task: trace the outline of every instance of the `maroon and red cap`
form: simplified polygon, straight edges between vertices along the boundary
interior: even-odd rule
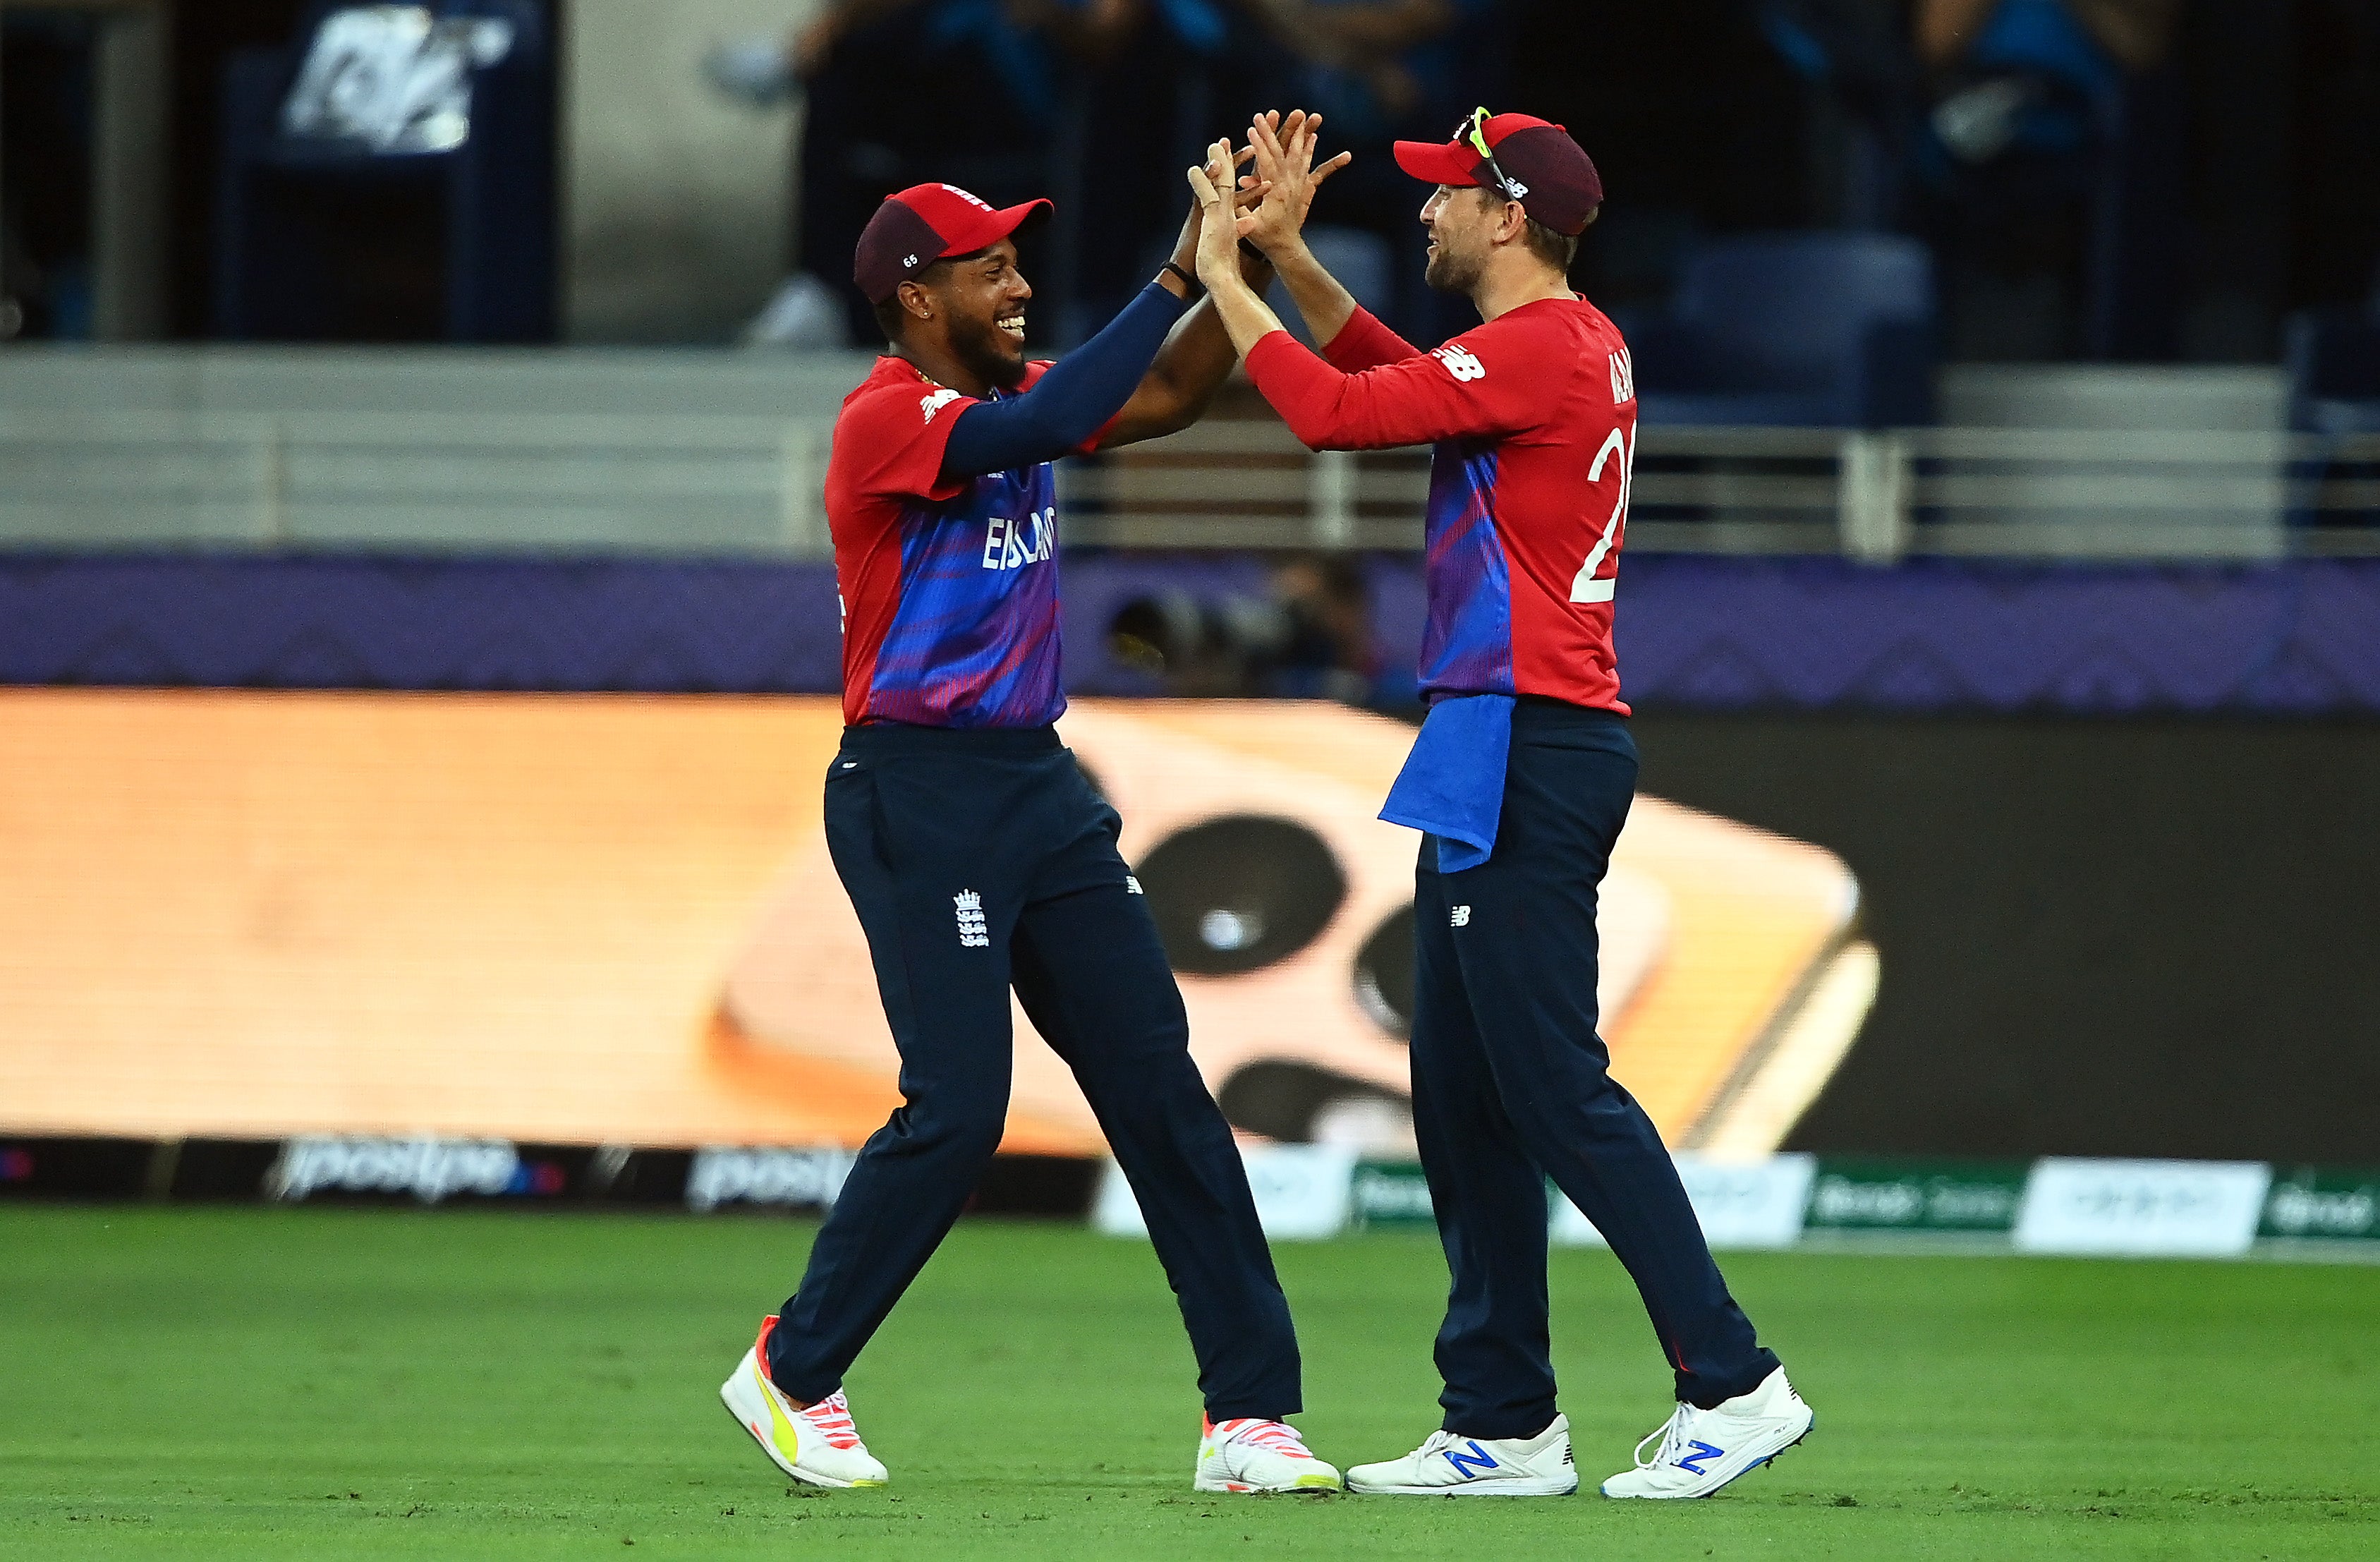
[[[902,281],[912,279],[937,260],[977,253],[1054,210],[1050,201],[1043,198],[1005,209],[997,209],[967,191],[948,184],[931,183],[914,186],[887,197],[866,226],[856,249],[854,281],[873,304],[890,299]]]
[[[1603,199],[1603,186],[1592,160],[1561,126],[1519,113],[1485,117],[1483,111],[1460,128],[1447,144],[1400,140],[1394,143],[1395,161],[1408,175],[1430,184],[1501,189],[1521,201],[1531,218],[1564,235],[1579,235]],[[1475,134],[1485,140],[1489,155],[1483,155]]]

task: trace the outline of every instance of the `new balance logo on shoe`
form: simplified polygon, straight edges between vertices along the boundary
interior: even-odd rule
[[[1461,928],[1467,926],[1471,919],[1472,907],[1466,904],[1452,906],[1451,915],[1451,927]]]
[[[1695,1439],[1689,1445],[1694,1451],[1691,1457],[1679,1458],[1676,1462],[1679,1467],[1699,1476],[1707,1472],[1701,1467],[1705,1461],[1721,1457],[1725,1450]]]
[[[986,948],[990,946],[989,930],[978,893],[969,890],[962,892],[953,897],[956,909],[956,922],[961,946]]]
[[[1475,1478],[1485,1471],[1500,1468],[1496,1458],[1486,1451],[1475,1439],[1467,1442],[1467,1451],[1451,1446],[1440,1451],[1459,1476],[1466,1480]]]

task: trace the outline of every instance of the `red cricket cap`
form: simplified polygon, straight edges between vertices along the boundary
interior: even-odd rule
[[[1486,141],[1530,217],[1564,235],[1577,236],[1603,201],[1603,186],[1592,160],[1561,126],[1519,113],[1488,117],[1483,128]],[[1470,139],[1468,120],[1447,144],[1398,140],[1393,149],[1398,166],[1423,182],[1457,187],[1497,188],[1498,182],[1488,163]]]
[[[891,299],[902,281],[911,279],[939,259],[973,254],[1010,236],[1029,222],[1053,212],[1052,202],[1044,198],[998,210],[966,190],[947,184],[931,183],[914,186],[887,197],[866,226],[856,249],[854,281],[873,304]]]

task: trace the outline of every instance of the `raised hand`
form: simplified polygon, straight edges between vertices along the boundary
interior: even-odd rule
[[[1243,225],[1255,222],[1254,216],[1236,214],[1238,190],[1234,172],[1236,160],[1228,137],[1209,145],[1206,165],[1190,168],[1186,174],[1199,208],[1199,226],[1196,245],[1196,271],[1201,282],[1214,292],[1242,281],[1237,247]]]
[[[1202,207],[1194,198],[1171,258],[1172,263],[1195,272],[1198,242],[1202,225]],[[1254,174],[1245,174],[1238,178],[1233,199],[1236,212],[1245,212],[1254,208],[1267,194],[1267,188]],[[1233,165],[1243,166],[1251,163],[1255,155],[1254,147],[1243,147],[1233,153]]]
[[[1322,116],[1293,109],[1285,117],[1277,110],[1258,116],[1250,128],[1250,149],[1254,154],[1256,181],[1267,190],[1263,199],[1243,225],[1244,237],[1274,260],[1297,246],[1318,187],[1352,161],[1352,154],[1342,152],[1318,167],[1313,164]]]

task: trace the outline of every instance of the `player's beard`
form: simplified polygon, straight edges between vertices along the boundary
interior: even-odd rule
[[[1010,344],[994,323],[955,317],[949,338],[950,349],[969,372],[990,385],[1003,390],[1014,390],[1026,378],[1027,364],[1023,346]]]
[[[1447,238],[1437,239],[1437,251],[1427,258],[1424,278],[1427,285],[1439,291],[1468,295],[1475,287],[1483,268],[1476,258],[1460,254]]]

